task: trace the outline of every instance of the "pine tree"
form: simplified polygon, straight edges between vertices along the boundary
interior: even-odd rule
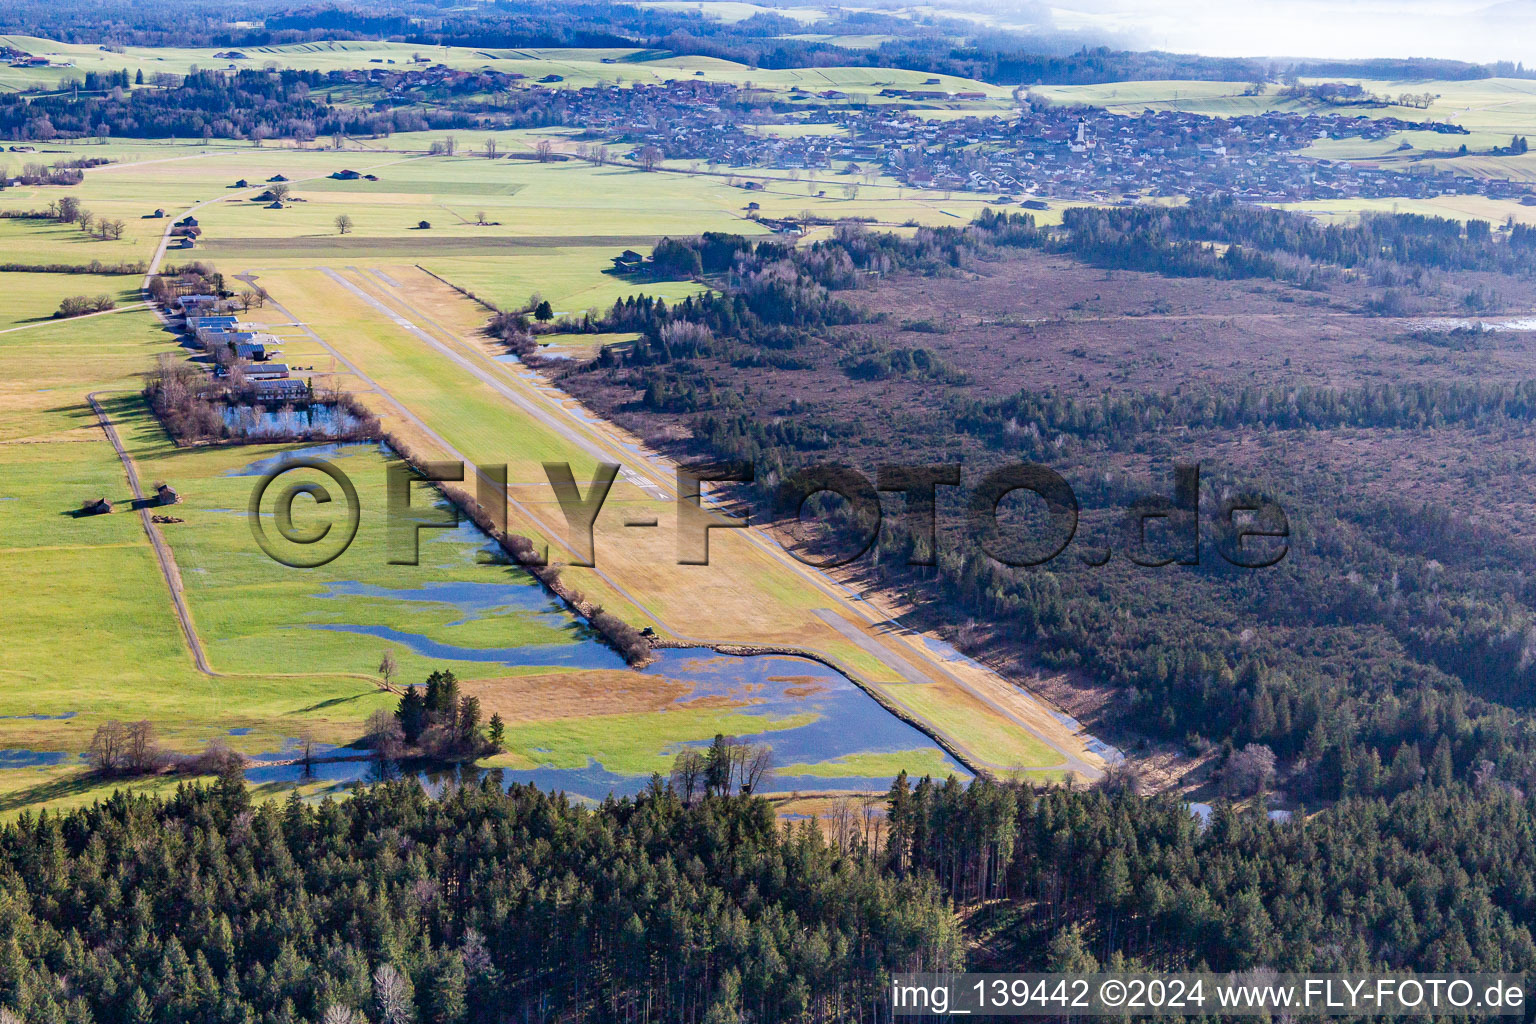
[[[427,726],[427,714],[426,703],[420,691],[415,686],[408,686],[400,699],[396,712],[406,743],[415,744]]]

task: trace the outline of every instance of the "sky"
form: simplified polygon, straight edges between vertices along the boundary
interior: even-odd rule
[[[994,18],[1039,30],[1065,32],[1119,46],[1221,56],[1348,58],[1381,57],[1435,57],[1480,62],[1510,60],[1536,67],[1536,0],[1219,0],[1167,0],[1154,4],[1139,0],[1059,0],[1055,3],[1018,0],[988,0]]]

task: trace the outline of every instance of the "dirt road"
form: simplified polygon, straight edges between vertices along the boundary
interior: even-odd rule
[[[184,594],[179,571],[169,547],[151,517],[150,507],[146,504],[136,469],[105,409],[96,397],[103,392],[93,392],[86,397],[123,466],[144,530],[150,541],[169,591],[177,617],[197,669],[206,675],[214,675],[194,626]]]

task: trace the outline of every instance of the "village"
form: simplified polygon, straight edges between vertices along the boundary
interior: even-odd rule
[[[1292,202],[1324,199],[1419,198],[1457,194],[1519,199],[1533,194],[1529,185],[1519,181],[1458,175],[1449,170],[1402,173],[1309,156],[1304,149],[1319,139],[1381,140],[1401,130],[1429,131],[1452,138],[1466,131],[1456,125],[1349,114],[1278,111],[1232,118],[1150,109],[1135,117],[1116,115],[1099,108],[1059,106],[1025,99],[1018,114],[933,119],[900,104],[883,107],[842,105],[837,93],[802,118],[809,125],[826,124],[827,134],[771,135],[732,115],[737,91],[691,82],[661,87],[588,90],[566,95],[572,116],[595,136],[610,133],[635,146],[654,146],[670,159],[780,170],[834,171],[867,180],[884,173],[913,188],[989,192],[1084,201],[1104,201],[1127,196],[1196,196],[1226,193],[1251,202]],[[927,98],[927,93],[909,92],[899,99]]]
[[[1425,155],[1456,156],[1465,128],[1451,123],[1335,111],[1274,110],[1232,118],[1150,108],[1135,116],[1115,115],[1101,108],[1050,103],[1020,88],[1014,113],[934,118],[927,111],[963,109],[987,100],[985,92],[886,87],[874,101],[836,89],[778,92],[707,80],[702,70],[690,79],[581,88],[544,88],[560,76],[529,83],[525,76],[487,70],[472,72],[437,66],[416,70],[371,69],[336,73],[349,81],[367,81],[388,90],[379,108],[403,101],[414,91],[442,88],[470,95],[507,90],[502,97],[476,105],[500,124],[578,126],[591,144],[617,141],[634,147],[617,158],[640,165],[647,146],[669,159],[723,167],[794,171],[833,171],[869,181],[883,173],[912,188],[988,192],[1079,201],[1228,194],[1251,203],[1473,195],[1516,200],[1534,195],[1528,184],[1508,178],[1463,176],[1447,169],[1405,173],[1312,156],[1306,148],[1320,140],[1381,140],[1405,130],[1445,136],[1445,148]],[[824,129],[785,136],[761,129],[777,123]]]

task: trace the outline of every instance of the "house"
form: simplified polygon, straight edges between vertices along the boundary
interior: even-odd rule
[[[204,294],[190,294],[175,297],[171,302],[172,307],[184,310],[190,310],[205,306],[213,306],[219,301],[217,296]]]
[[[622,273],[629,273],[640,269],[644,261],[643,255],[631,249],[626,249],[621,255],[612,258],[614,269]]]
[[[181,501],[179,494],[171,487],[167,484],[162,482],[156,485],[156,495],[154,500],[154,504],[162,506],[175,504]]]
[[[266,363],[250,366],[245,371],[246,378],[252,380],[268,380],[285,379],[290,377],[290,370],[286,364],[276,363]]]
[[[549,74],[538,80],[539,82],[548,84],[561,82],[564,80],[562,75],[554,74]]]

